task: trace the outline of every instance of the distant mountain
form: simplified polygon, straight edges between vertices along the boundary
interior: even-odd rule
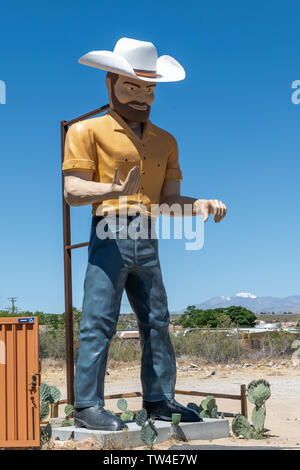
[[[285,312],[300,313],[300,295],[296,295],[282,298],[264,296],[266,297],[260,297],[250,293],[243,293],[238,293],[230,297],[222,296],[214,297],[202,303],[196,304],[196,308],[204,310],[232,306],[242,306],[256,313],[264,312],[265,313],[269,313],[273,312],[277,314]],[[172,314],[182,314],[186,309],[180,311],[172,312]]]

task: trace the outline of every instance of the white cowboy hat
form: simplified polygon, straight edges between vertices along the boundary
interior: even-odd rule
[[[79,63],[125,76],[137,78],[141,80],[155,82],[166,82],[179,81],[185,79],[185,72],[183,68],[175,59],[168,55],[164,55],[158,58],[157,51],[155,47],[152,43],[128,38],[121,38],[116,44],[113,52],[109,51],[92,51],[84,55],[79,59]]]

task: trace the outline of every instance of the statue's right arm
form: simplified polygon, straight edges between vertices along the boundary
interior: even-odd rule
[[[73,171],[64,172],[64,197],[67,203],[71,206],[81,206],[99,202],[110,199],[114,199],[125,195],[136,194],[141,178],[139,167],[136,166],[130,170],[125,181],[121,182],[118,177],[118,170],[116,167],[114,177],[111,183],[93,182],[93,173],[88,171]]]

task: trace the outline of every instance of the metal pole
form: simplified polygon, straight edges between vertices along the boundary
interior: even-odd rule
[[[240,349],[239,334],[239,329],[238,320],[237,323],[237,340],[238,356],[238,363],[240,366]]]
[[[71,251],[73,248],[77,248],[88,245],[88,242],[71,246],[70,208],[64,198],[64,177],[62,174],[62,196],[63,218],[63,245],[64,267],[64,281],[65,303],[65,315],[66,337],[66,358],[67,380],[67,396],[69,404],[74,404],[74,357],[73,334],[73,316],[72,293],[72,280],[71,257]],[[63,164],[64,158],[64,151],[66,134],[69,126],[75,123],[101,113],[110,109],[108,104],[79,116],[76,118],[69,121],[61,121],[61,161]]]
[[[94,116],[108,110],[109,108],[109,104],[102,106],[101,107],[79,116],[69,121],[65,121],[65,125],[70,126],[73,124],[82,120],[84,120]]]
[[[64,267],[64,280],[65,302],[65,315],[66,337],[66,356],[67,390],[67,395],[68,403],[74,405],[74,359],[73,336],[72,296],[72,282],[71,259],[71,250],[66,247],[71,245],[70,213],[70,208],[64,198],[64,177],[62,174],[62,194],[63,216],[63,245]],[[64,150],[66,134],[68,129],[65,121],[61,121],[61,151],[62,163],[64,159]]]

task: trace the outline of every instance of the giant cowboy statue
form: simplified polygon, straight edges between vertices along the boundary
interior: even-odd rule
[[[88,119],[72,125],[67,133],[63,166],[65,182],[65,199],[70,206],[92,205],[92,220],[87,268],[85,280],[80,341],[75,377],[75,426],[91,429],[120,430],[126,426],[122,420],[104,409],[104,384],[109,346],[116,329],[122,295],[125,288],[131,306],[137,317],[142,349],[141,376],[143,406],[154,419],[171,421],[172,413],[180,413],[182,422],[202,421],[197,412],[178,403],[173,397],[176,377],[176,362],[173,348],[169,335],[169,314],[158,254],[157,236],[139,237],[122,236],[125,226],[140,218],[144,220],[157,219],[157,213],[152,212],[152,206],[164,204],[182,207],[189,204],[192,209],[191,215],[203,215],[205,222],[211,213],[217,223],[226,215],[227,208],[221,201],[200,199],[182,196],[180,192],[181,171],[179,165],[177,144],[174,137],[151,122],[149,116],[156,83],[178,81],[185,78],[184,68],[173,58],[165,55],[158,58],[156,49],[152,43],[122,37],[117,43],[113,51],[95,51],[88,53],[79,59],[80,63],[107,71],[106,84],[108,90],[110,110],[103,116]],[[116,222],[111,230],[112,237],[99,236],[98,226],[114,212]]]

